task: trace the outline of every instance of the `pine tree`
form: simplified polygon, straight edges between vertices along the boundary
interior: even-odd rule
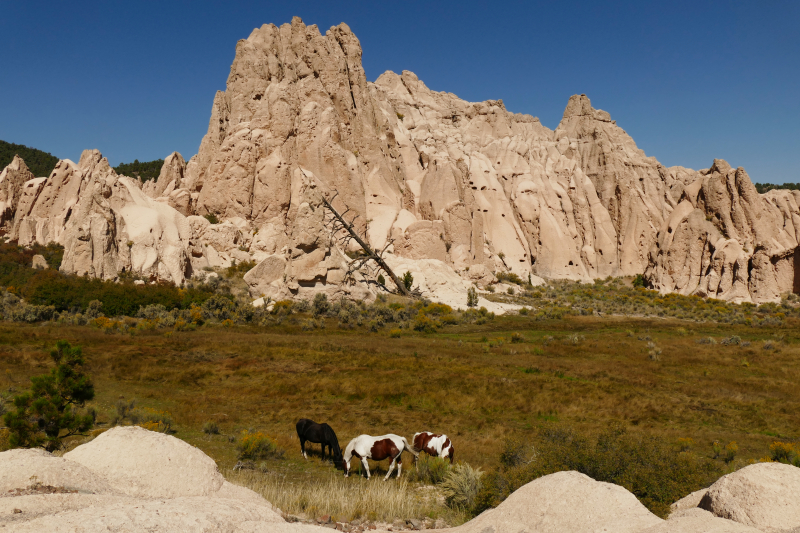
[[[402,282],[407,290],[411,290],[413,283],[413,275],[409,272],[411,271],[407,271],[403,276],[402,278]]]
[[[9,442],[12,446],[25,448],[42,447],[51,452],[60,448],[62,439],[74,435],[85,434],[94,424],[94,413],[79,413],[76,409],[84,407],[86,402],[94,398],[94,388],[90,377],[83,372],[84,360],[80,347],[72,347],[67,341],[58,341],[50,356],[56,364],[49,374],[33,377],[30,391],[14,398],[13,402],[15,409],[4,415],[4,421],[10,432]]]
[[[467,306],[472,309],[478,305],[478,297],[477,292],[474,286],[473,286],[468,289],[467,298]]]

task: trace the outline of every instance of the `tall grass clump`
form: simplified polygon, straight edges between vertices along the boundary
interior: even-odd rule
[[[403,479],[378,482],[357,477],[345,479],[339,474],[313,481],[291,482],[284,478],[251,470],[225,471],[225,476],[231,482],[248,488],[260,494],[285,513],[300,514],[313,518],[329,515],[335,520],[347,520],[362,519],[391,522],[397,519],[404,520],[442,517],[452,525],[463,520],[456,514],[437,504],[435,496],[424,497]]]
[[[417,481],[432,484],[438,484],[444,481],[450,469],[449,460],[438,457],[423,455],[420,456],[416,464],[416,468],[410,471],[409,477],[411,481]]]
[[[483,476],[483,472],[478,468],[473,468],[469,465],[465,463],[459,463],[449,469],[441,485],[442,491],[447,505],[452,508],[467,511],[473,509],[475,505],[476,498],[482,487],[481,477]]]

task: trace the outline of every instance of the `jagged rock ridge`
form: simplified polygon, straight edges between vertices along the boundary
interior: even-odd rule
[[[423,274],[432,264],[462,275],[464,292],[472,281],[491,282],[492,272],[511,271],[522,277],[583,279],[644,273],[650,284],[659,289],[743,301],[768,301],[796,288],[794,268],[800,225],[798,198],[787,190],[758,195],[743,169],[734,170],[721,160],[705,171],[663,166],[645,155],[605,111],[594,109],[586,95],[571,96],[557,130],[546,129],[535,117],[507,112],[501,100],[469,103],[452,94],[431,90],[411,72],[383,74],[371,84],[362,69],[360,42],[344,23],[324,33],[295,17],[291,24],[263,26],[238,43],[226,90],[215,95],[208,131],[197,154],[187,164],[178,153],[167,158],[159,178],[144,185],[113,174],[106,164],[61,162],[49,178],[21,182],[19,164],[0,181],[5,220],[13,213],[12,235],[24,242],[56,240],[68,246],[64,269],[111,278],[124,268],[176,281],[206,266],[225,266],[234,261],[253,260],[264,263],[248,275],[252,296],[307,297],[316,292],[365,298],[370,292],[347,275],[347,251],[337,246],[326,230],[319,194],[336,195],[335,207],[358,214],[357,226],[377,249],[392,240],[389,250],[404,265],[411,261]],[[119,218],[122,209],[133,202],[161,227],[155,237],[130,239],[131,216]],[[211,225],[202,215],[214,215],[223,223]]]

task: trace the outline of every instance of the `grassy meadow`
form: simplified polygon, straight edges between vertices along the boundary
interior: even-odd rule
[[[168,414],[175,436],[197,446],[216,460],[225,474],[272,497],[284,511],[309,515],[335,514],[384,520],[425,516],[458,523],[467,517],[418,496],[424,492],[406,483],[400,488],[417,503],[390,509],[336,507],[335,498],[315,500],[308,495],[321,483],[363,491],[363,479],[340,480],[341,472],[314,454],[308,462],[301,458],[294,425],[301,416],[331,424],[343,448],[356,435],[394,433],[410,437],[419,430],[448,433],[455,445],[455,459],[487,472],[501,468],[500,456],[509,439],[524,443],[546,428],[566,428],[595,436],[613,425],[714,463],[724,472],[768,456],[773,441],[796,442],[800,425],[800,333],[793,318],[762,326],[655,318],[568,316],[556,321],[532,313],[437,327],[433,332],[342,327],[334,318],[318,317],[310,330],[302,313],[270,325],[223,325],[208,323],[192,331],[146,329],[123,332],[86,325],[0,323],[0,390],[7,398],[28,388],[30,376],[45,373],[50,365],[48,352],[59,338],[82,347],[95,383],[99,428],[106,428],[118,417],[117,403],[135,401],[140,408]],[[260,463],[256,470],[232,472],[238,458],[236,440],[244,430],[268,434],[284,452]],[[377,477],[389,466],[385,462],[372,469]],[[218,434],[202,431],[212,422],[220,429]],[[410,470],[411,456],[405,456],[404,473]]]

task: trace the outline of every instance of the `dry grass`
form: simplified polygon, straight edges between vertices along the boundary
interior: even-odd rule
[[[290,481],[282,476],[250,470],[246,471],[227,471],[223,473],[230,482],[249,488],[260,494],[285,513],[315,518],[329,514],[334,521],[349,521],[361,519],[377,522],[391,522],[396,519],[405,520],[416,518],[444,519],[449,525],[458,525],[466,519],[464,514],[449,510],[440,503],[436,494],[413,485],[404,480],[385,482],[377,478],[369,480],[364,478],[346,479],[338,474],[303,482]]]

